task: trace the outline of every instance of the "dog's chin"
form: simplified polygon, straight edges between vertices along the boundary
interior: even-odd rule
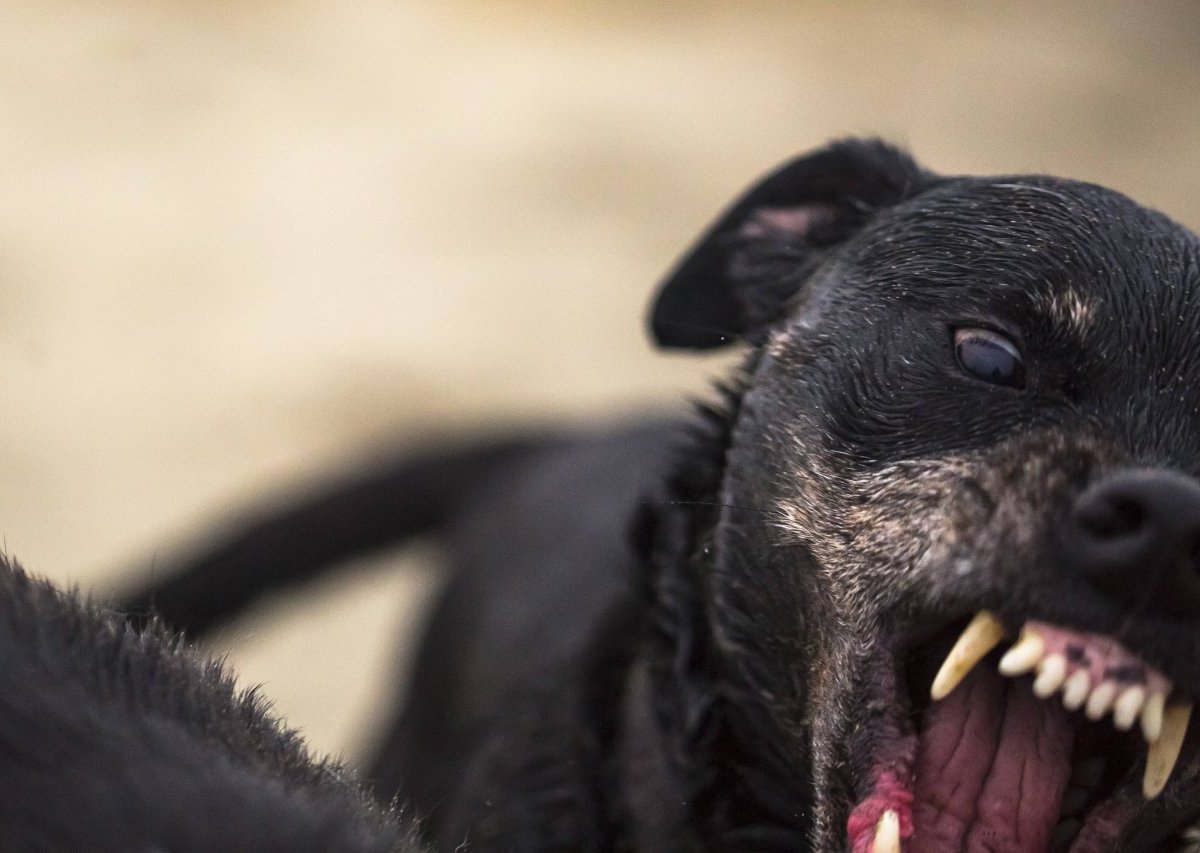
[[[857,853],[932,853],[961,850],[1111,852],[1133,836],[1150,839],[1154,849],[1162,849],[1164,826],[1177,837],[1189,815],[1169,781],[1193,775],[1185,770],[1200,759],[1194,742],[1184,749],[1191,702],[1162,675],[1110,638],[1032,621],[1023,626],[1006,626],[987,612],[930,635],[928,630],[879,654],[870,669],[889,675],[872,681],[860,724],[848,738],[854,770],[853,797],[846,825],[849,849]]]

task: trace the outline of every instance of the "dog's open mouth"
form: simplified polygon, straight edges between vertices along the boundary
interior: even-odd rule
[[[911,700],[898,685],[893,731],[874,735],[871,777],[847,823],[853,853],[942,853],[965,850],[1095,853],[1111,850],[1142,804],[1157,797],[1168,783],[1186,735],[1192,705],[1166,677],[1111,638],[1030,620],[1018,631],[1008,631],[998,619],[984,610],[957,636],[919,645],[900,664]]]

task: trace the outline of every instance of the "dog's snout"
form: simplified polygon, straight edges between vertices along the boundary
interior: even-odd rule
[[[1172,471],[1147,469],[1122,472],[1094,484],[1077,499],[1067,532],[1066,555],[1091,585],[1108,597],[1128,607],[1171,618],[1200,618],[1200,481]]]

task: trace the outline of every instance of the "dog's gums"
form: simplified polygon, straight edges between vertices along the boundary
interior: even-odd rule
[[[1123,827],[1129,809],[1119,803],[1120,789],[1132,784],[1140,755],[1116,733],[1128,732],[1138,720],[1147,746],[1140,790],[1144,800],[1154,799],[1166,788],[1186,736],[1193,702],[1175,694],[1169,678],[1108,637],[1031,620],[1022,625],[1018,638],[995,663],[996,674],[979,667],[1013,634],[995,614],[983,609],[968,624],[948,651],[928,690],[932,704],[925,708],[916,734],[886,745],[874,788],[851,814],[847,830],[854,853],[888,853],[988,849],[999,839],[1020,840],[1022,850],[1071,851],[1075,853],[1109,849]],[[1111,711],[1113,732],[1106,735],[1093,725]],[[1062,708],[1050,703],[1060,691]],[[1117,743],[1118,748],[1105,755],[1105,745]],[[869,818],[884,809],[872,827]]]
[[[999,661],[998,672],[1010,678],[1037,671],[1031,689],[1038,698],[1046,699],[1062,689],[1062,703],[1067,710],[1074,711],[1086,704],[1086,716],[1094,722],[1112,710],[1114,727],[1122,731],[1128,731],[1139,718],[1146,741],[1153,744],[1160,738],[1166,701],[1173,687],[1170,680],[1108,637],[1091,633],[1070,631],[1045,623],[1030,621],[1022,628],[1019,638]],[[987,611],[980,611],[960,636],[940,669],[931,687],[931,698],[935,701],[945,698],[968,674],[975,665],[1002,642],[1007,633],[999,619]],[[1151,798],[1161,792],[1161,787],[1146,795]]]

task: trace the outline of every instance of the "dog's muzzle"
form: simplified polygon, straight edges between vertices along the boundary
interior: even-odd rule
[[[895,742],[886,759],[878,761],[871,790],[850,815],[851,849],[881,853],[927,853],[963,849],[1097,851],[1111,849],[1143,803],[1157,798],[1168,784],[1183,747],[1195,699],[1114,637],[1033,618],[1013,624],[985,610],[978,612],[949,648],[932,682],[926,707],[912,709],[920,718],[913,733]],[[1076,500],[1058,536],[1064,557],[1062,567],[1087,591],[1127,618],[1181,624],[1200,622],[1200,482],[1169,470],[1139,469],[1113,474],[1087,488]],[[908,676],[914,695],[928,679],[928,669]],[[1129,777],[1143,760],[1140,793]]]

